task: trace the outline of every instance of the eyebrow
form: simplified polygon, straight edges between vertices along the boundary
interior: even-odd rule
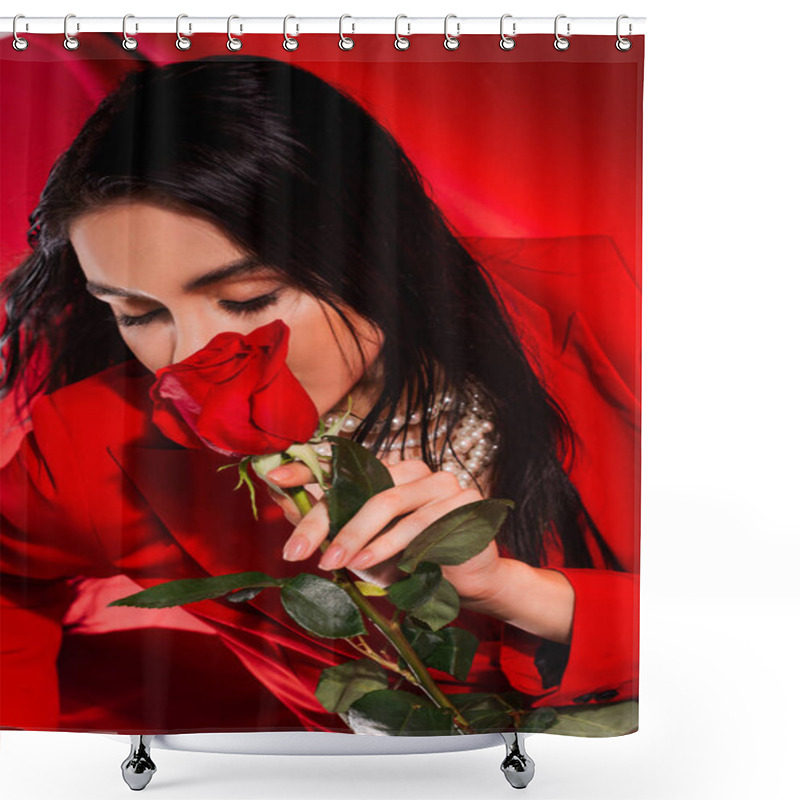
[[[185,293],[208,286],[234,276],[260,271],[266,271],[270,269],[254,256],[248,256],[233,262],[219,267],[186,283],[182,288]],[[94,296],[112,296],[152,300],[153,297],[130,290],[87,281],[86,286],[87,291]]]

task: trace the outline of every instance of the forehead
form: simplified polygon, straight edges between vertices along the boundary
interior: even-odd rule
[[[76,219],[70,229],[70,239],[90,288],[126,287],[133,290],[140,289],[144,295],[166,291],[191,290],[224,279],[240,278],[275,273],[240,248],[218,227],[208,220],[182,212],[145,203],[120,203],[83,215]]]

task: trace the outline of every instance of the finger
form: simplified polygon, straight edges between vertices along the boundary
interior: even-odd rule
[[[322,543],[326,539],[330,526],[327,504],[323,502],[317,502],[308,513],[303,516],[284,546],[283,556],[285,560],[291,561],[302,560],[312,554]]]
[[[290,493],[281,494],[273,487],[266,483],[267,493],[272,501],[282,509],[287,518],[293,525],[297,525],[303,517],[295,502],[289,494]],[[324,493],[319,485],[315,483],[308,487],[304,487],[312,508],[319,502],[320,498]]]
[[[337,534],[320,562],[321,568],[332,568],[346,564],[368,543],[397,518],[433,503],[464,493],[454,475],[448,472],[442,472],[428,473],[425,477],[385,490],[370,498]]]
[[[369,547],[357,553],[348,561],[344,561],[343,565],[353,568],[367,568],[373,564],[379,563],[404,550],[408,544],[433,523],[454,509],[483,498],[477,489],[467,489],[419,508],[399,521],[385,532],[372,539],[369,543]]]
[[[270,471],[266,476],[267,478],[283,488],[295,486],[300,486],[314,482],[315,479],[310,469],[301,462],[296,461],[285,464]]]

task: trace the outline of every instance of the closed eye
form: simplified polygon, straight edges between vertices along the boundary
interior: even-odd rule
[[[245,315],[255,313],[277,302],[280,291],[273,292],[242,302],[223,300],[219,301],[221,309],[232,315]],[[140,315],[115,314],[112,310],[111,318],[121,326],[126,327],[145,325],[167,309],[159,308]]]

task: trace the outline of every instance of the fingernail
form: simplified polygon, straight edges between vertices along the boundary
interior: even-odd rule
[[[366,549],[358,557],[348,564],[349,567],[357,569],[367,566],[374,558],[374,554]]]
[[[279,480],[284,479],[290,476],[291,470],[284,466],[280,466],[267,473],[267,477],[272,480]]]
[[[319,565],[320,569],[327,569],[331,570],[337,568],[344,553],[344,549],[339,545],[331,545],[326,551],[320,560]]]
[[[284,548],[283,554],[283,558],[290,561],[297,560],[304,555],[308,547],[308,542],[302,535],[296,535],[288,542]]]

